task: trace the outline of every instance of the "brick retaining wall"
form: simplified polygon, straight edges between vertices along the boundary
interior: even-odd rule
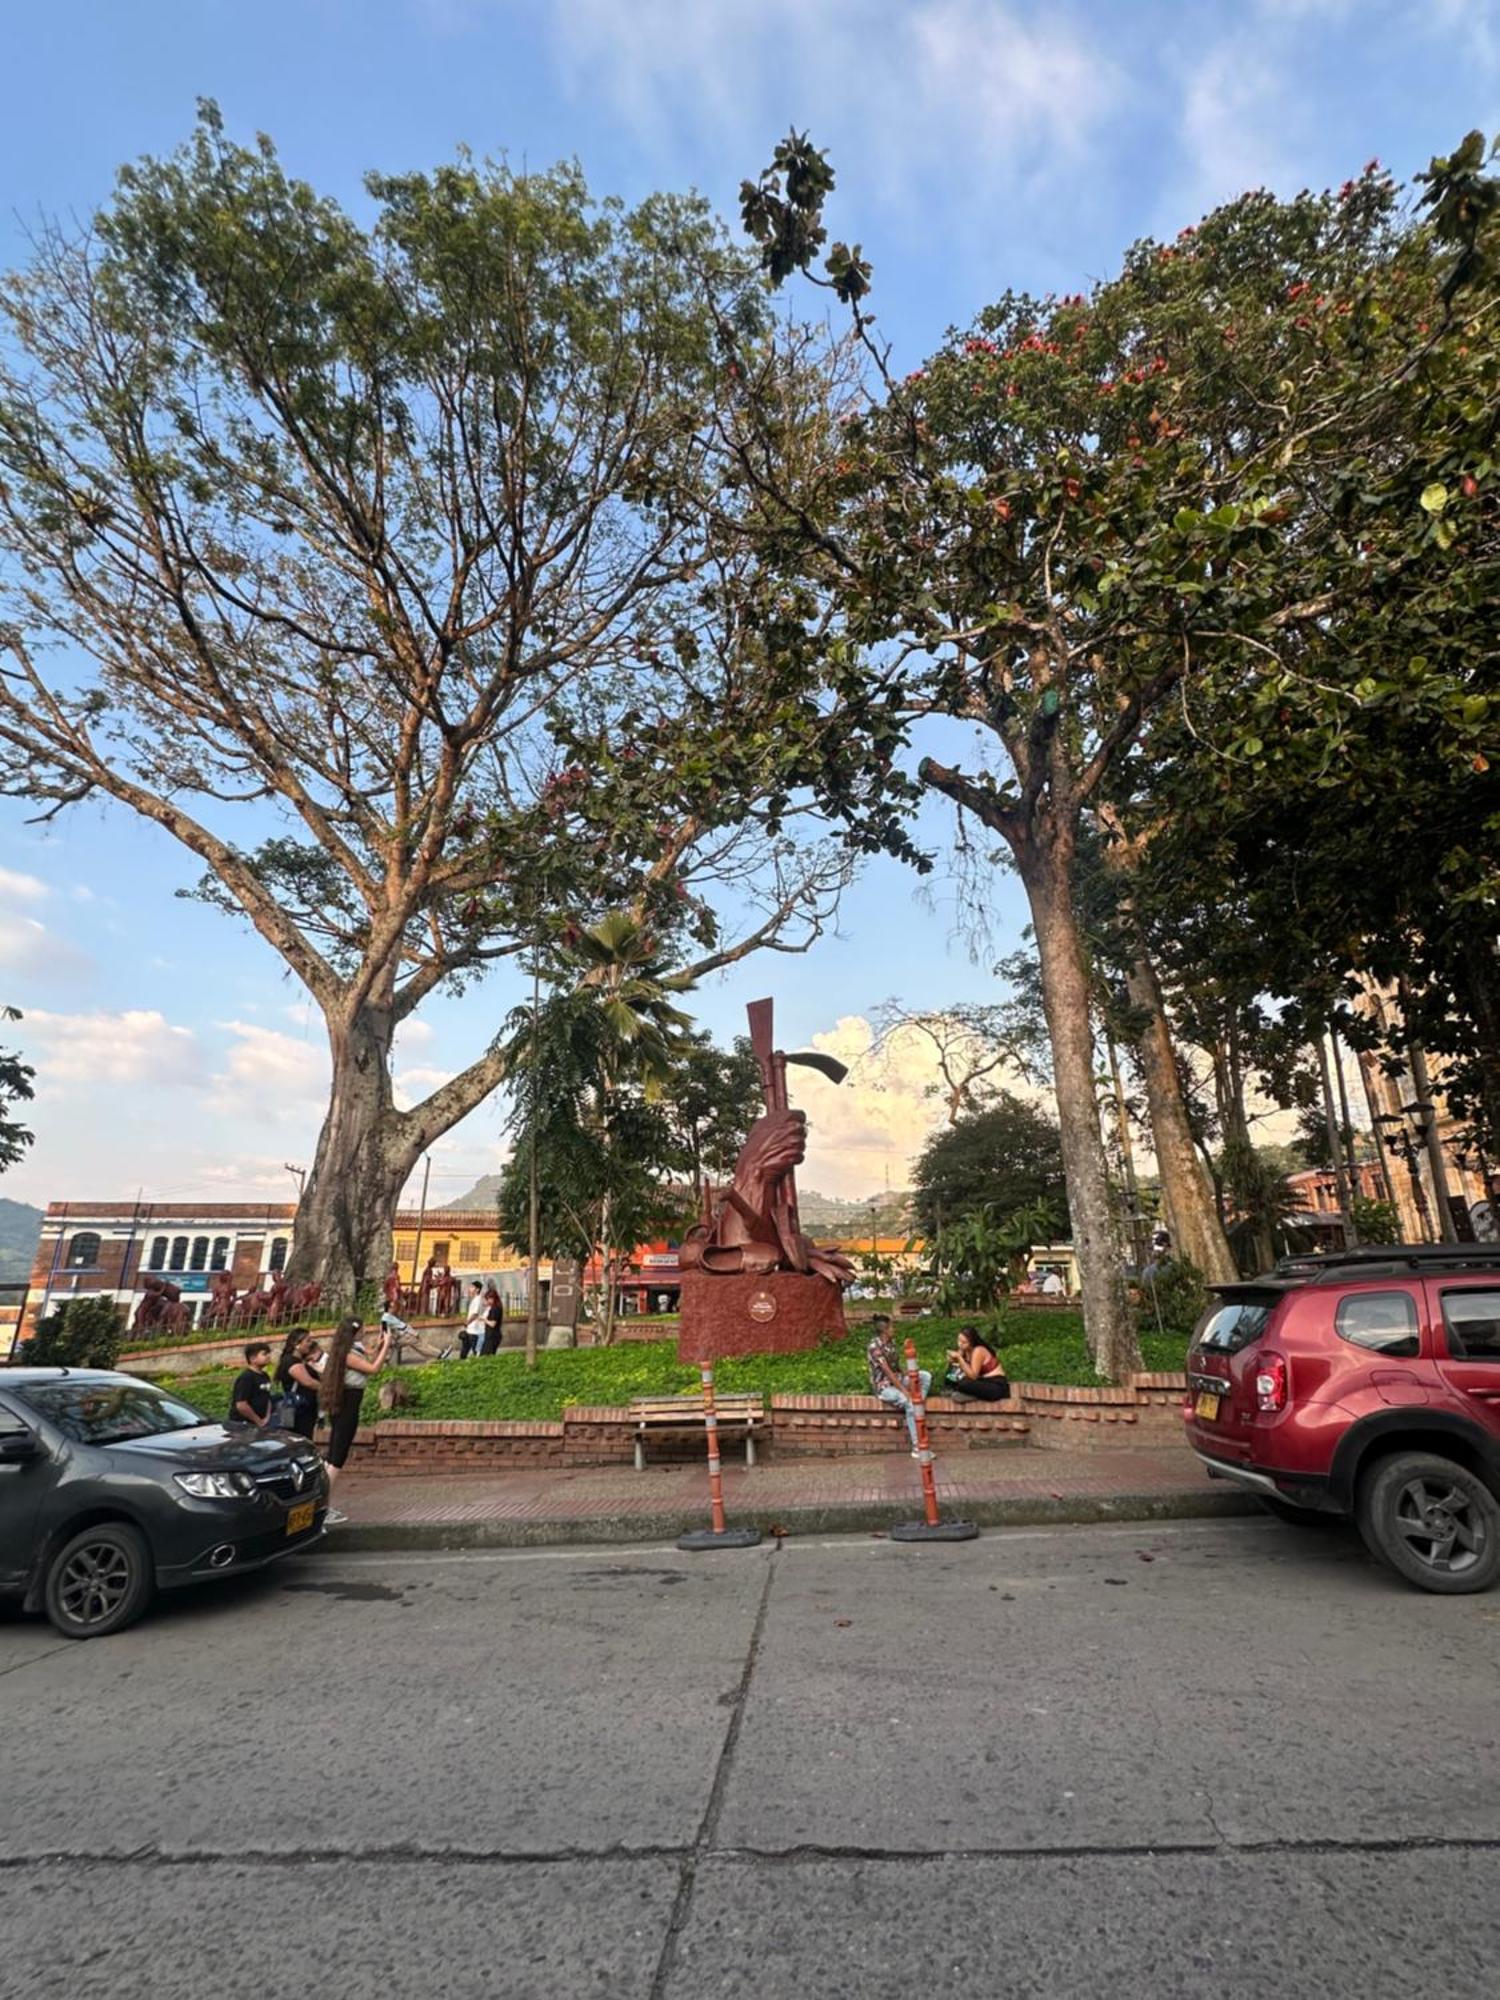
[[[1177,1374],[1141,1374],[1122,1387],[1077,1388],[1017,1383],[1009,1401],[988,1405],[934,1395],[930,1407],[934,1448],[943,1453],[1028,1444],[1045,1448],[1103,1448],[1176,1442],[1180,1435],[1180,1403],[1186,1380]],[[561,1422],[387,1420],[358,1430],[349,1462],[367,1472],[486,1471],[519,1465],[591,1466],[631,1462],[635,1435],[627,1411],[610,1405],[567,1408]],[[904,1443],[904,1419],[871,1396],[772,1395],[758,1439],[778,1456],[836,1456],[890,1452]],[[690,1438],[654,1438],[648,1446],[652,1462],[700,1455],[699,1444]],[[726,1451],[735,1456],[738,1443],[726,1437]]]

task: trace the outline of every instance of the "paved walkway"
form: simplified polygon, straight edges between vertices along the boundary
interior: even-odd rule
[[[344,1546],[504,1546],[547,1543],[656,1540],[708,1524],[707,1479],[702,1465],[668,1465],[635,1472],[631,1467],[515,1469],[503,1472],[406,1475],[346,1474],[337,1496],[351,1520],[330,1534]],[[991,1525],[1051,1520],[1082,1521],[1200,1515],[1256,1510],[1247,1497],[1210,1481],[1185,1447],[1069,1450],[1023,1447],[949,1454],[936,1468],[943,1511]],[[905,1453],[837,1458],[789,1458],[755,1467],[725,1464],[725,1503],[730,1523],[795,1533],[878,1530],[921,1515],[919,1469]]]

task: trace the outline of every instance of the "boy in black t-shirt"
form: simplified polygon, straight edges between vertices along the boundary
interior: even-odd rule
[[[268,1343],[258,1342],[246,1346],[243,1352],[247,1365],[236,1378],[230,1400],[229,1421],[243,1421],[264,1429],[268,1425],[272,1403],[272,1386],[268,1371],[272,1350]]]

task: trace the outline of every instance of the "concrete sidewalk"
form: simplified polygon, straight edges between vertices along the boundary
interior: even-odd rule
[[[405,1476],[348,1473],[338,1482],[337,1501],[351,1519],[329,1532],[328,1548],[491,1547],[663,1540],[708,1522],[707,1469],[698,1464],[649,1467],[539,1468],[499,1472]],[[943,1512],[989,1525],[1169,1518],[1257,1512],[1249,1496],[1210,1481],[1185,1446],[1070,1450],[1023,1447],[954,1453],[936,1466]],[[725,1504],[730,1523],[792,1534],[877,1531],[922,1515],[919,1469],[906,1453],[826,1459],[794,1458],[747,1468],[725,1463]]]

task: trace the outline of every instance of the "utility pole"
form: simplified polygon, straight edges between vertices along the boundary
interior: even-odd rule
[[[532,1027],[530,1057],[531,1085],[531,1114],[529,1120],[529,1159],[528,1312],[524,1363],[529,1370],[535,1370],[537,1358],[539,1303],[539,1194],[537,1136],[537,1087],[539,1052],[539,999],[540,955],[536,946],[533,956]]]
[[[430,1153],[424,1158],[424,1174],[412,1266],[412,1277],[414,1288],[420,1288],[420,1259],[430,1176]],[[418,1310],[424,1303],[420,1289],[416,1289]]]

